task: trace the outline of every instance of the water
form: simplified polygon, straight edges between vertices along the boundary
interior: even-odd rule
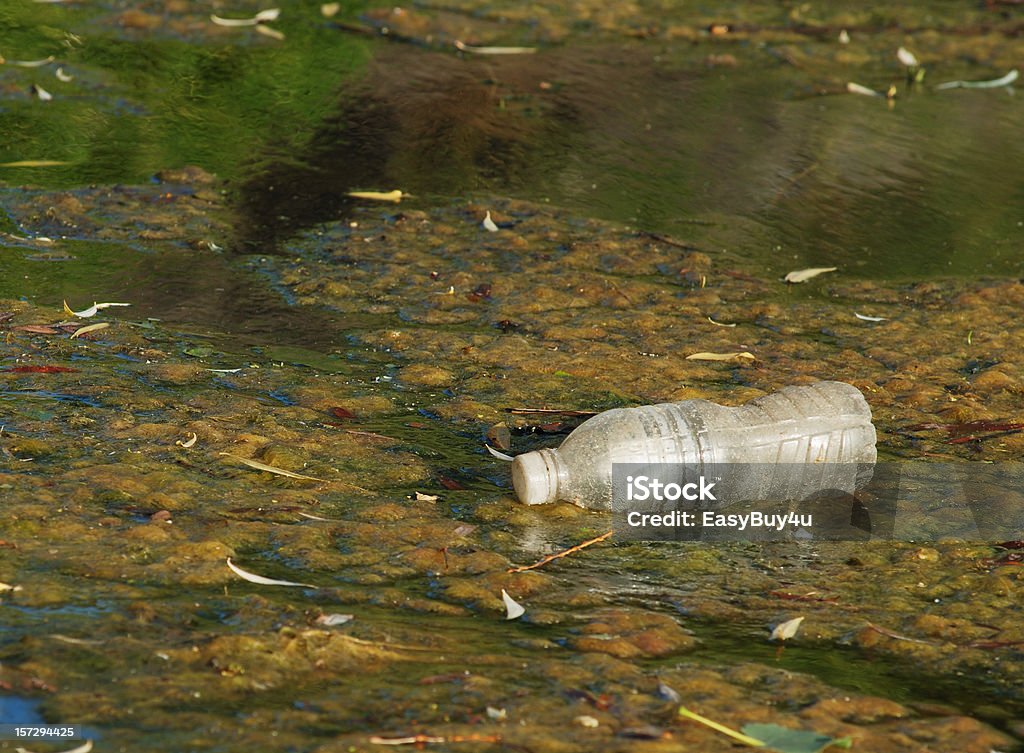
[[[469,0],[445,8],[345,5],[330,19],[315,5],[282,3],[279,40],[210,23],[208,9],[171,1],[128,10],[117,4],[9,4],[4,8],[0,163],[50,159],[63,165],[0,168],[0,299],[16,325],[50,325],[97,300],[133,303],[98,316],[113,325],[90,340],[4,328],[3,366],[72,363],[76,373],[4,372],[0,403],[0,579],[10,624],[0,636],[0,687],[9,688],[0,716],[93,725],[126,750],[261,750],[272,727],[282,748],[365,747],[368,734],[496,735],[536,751],[604,745],[573,719],[590,713],[614,733],[637,722],[661,725],[695,749],[714,744],[678,724],[655,692],[658,677],[690,696],[737,726],[771,708],[787,726],[806,726],[793,710],[843,691],[894,699],[913,707],[898,733],[942,750],[965,748],[936,718],[962,714],[1020,738],[1019,577],[1005,551],[952,541],[859,548],[594,546],[529,574],[506,570],[605,532],[607,519],[566,506],[530,509],[512,500],[506,467],[481,448],[489,425],[511,423],[514,453],[557,442],[559,417],[517,418],[503,408],[602,408],[700,396],[736,404],[794,381],[835,376],[865,388],[886,453],[997,460],[1021,451],[1013,435],[949,447],[940,426],[981,419],[1006,423],[1019,407],[1022,176],[1021,97],[1006,89],[933,91],[938,80],[996,78],[1017,62],[1011,23],[993,10],[928,4],[878,11],[743,4],[553,8],[511,3],[501,12]],[[225,568],[226,556],[262,575],[318,584],[318,589],[275,590],[241,581]],[[909,44],[928,68],[924,85],[909,87],[893,53]],[[807,630],[777,655],[769,625],[805,613]],[[538,46],[532,55],[454,55],[453,43]],[[752,350],[754,364],[695,365],[688,352]],[[353,201],[347,191],[399,189],[413,196],[394,206]],[[782,275],[809,266],[839,266],[836,275],[786,288]],[[245,468],[224,452],[325,480],[313,483]],[[858,721],[866,745],[899,746],[884,722]],[[848,81],[900,90],[896,100],[845,94]],[[503,622],[501,588],[528,606],[526,620]],[[320,630],[319,613],[354,613],[345,629]],[[774,680],[745,685],[740,675],[753,666]],[[480,230],[484,209],[495,212],[501,233]],[[853,311],[890,317],[876,326],[853,318]],[[487,707],[508,708],[508,725],[487,716]],[[872,633],[866,621],[917,642]],[[259,8],[219,8],[236,19]],[[1013,741],[977,737],[996,750]]]

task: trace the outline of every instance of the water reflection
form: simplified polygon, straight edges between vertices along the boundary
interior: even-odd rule
[[[1015,134],[1022,104],[1005,90],[936,92],[918,88],[889,108],[884,100],[847,95],[806,97],[811,78],[803,71],[742,66],[694,72],[646,45],[550,50],[533,55],[473,60],[407,46],[383,46],[363,83],[343,93],[338,111],[315,130],[305,151],[255,164],[238,192],[240,246],[249,250],[272,251],[300,229],[350,215],[353,202],[344,195],[352,188],[403,189],[427,203],[469,195],[509,195],[567,206],[586,216],[598,216],[724,248],[780,273],[804,265],[838,265],[851,274],[892,278],[1021,273],[1024,262],[1012,249],[1022,230],[1016,209],[1024,187],[1024,153]]]

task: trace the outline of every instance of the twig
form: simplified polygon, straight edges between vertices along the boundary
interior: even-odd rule
[[[881,634],[894,639],[927,645],[936,646],[940,644],[930,641],[906,636],[868,622],[867,624],[869,628]]]
[[[599,536],[567,549],[545,557],[539,561],[530,565],[511,568],[506,572],[511,573],[517,573],[531,570],[542,566],[550,562],[581,550],[586,547],[605,540],[612,536],[613,531],[609,531]]]
[[[448,743],[471,742],[498,743],[502,741],[500,735],[482,735],[478,734],[464,735],[453,735],[449,737],[418,734],[413,736],[390,738],[375,736],[368,739],[371,744],[399,746],[397,745],[421,745],[435,743]]]
[[[537,414],[552,415],[559,415],[569,417],[589,417],[597,415],[596,411],[577,410],[518,408],[505,408],[504,412],[515,415]]]

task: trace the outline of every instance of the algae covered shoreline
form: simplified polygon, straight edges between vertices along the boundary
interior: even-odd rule
[[[603,535],[611,517],[567,505],[523,506],[513,497],[506,463],[486,452],[485,441],[514,453],[556,444],[590,410],[697,398],[735,406],[784,386],[831,378],[858,386],[869,402],[885,460],[999,465],[1022,458],[1022,360],[1018,146],[1011,138],[1021,105],[1002,89],[937,91],[907,81],[893,51],[910,45],[933,77],[990,80],[1009,69],[1016,9],[997,5],[952,19],[906,8],[879,15],[739,4],[717,20],[686,8],[634,8],[630,21],[580,2],[560,15],[546,8],[341,8],[338,15],[283,3],[278,38],[218,26],[188,3],[6,12],[10,62],[57,55],[78,82],[42,83],[46,68],[2,67],[12,139],[4,160],[53,158],[68,165],[0,168],[0,707],[9,722],[83,725],[97,750],[379,750],[396,743],[457,750],[602,751],[735,750],[735,740],[678,715],[680,706],[735,729],[759,722],[852,741],[854,751],[1018,751],[1024,740],[1024,663],[1019,542],[597,543],[528,571],[519,568]],[[449,41],[539,48],[515,60],[450,52]],[[70,123],[90,126],[49,153],[35,137]],[[845,93],[845,81],[901,88],[896,101]],[[352,197],[351,189],[412,193],[396,205]],[[802,616],[801,628],[780,647],[770,631]],[[833,265],[838,269],[789,285],[787,272]],[[162,103],[147,93],[154,82],[175,81]],[[1024,510],[1024,496],[1002,498],[1007,517]],[[503,590],[527,611],[507,621]],[[700,353],[751,354],[725,361],[688,360]],[[48,103],[26,94],[33,83],[56,91]],[[321,64],[305,89],[298,85],[312,60]],[[566,410],[548,417],[507,408]]]

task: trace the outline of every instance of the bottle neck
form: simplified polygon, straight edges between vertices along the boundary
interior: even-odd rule
[[[546,448],[518,456],[514,461],[512,471],[514,488],[519,499],[528,504],[544,504],[557,501],[560,497],[559,492],[564,492],[567,478],[566,470],[556,449]]]

